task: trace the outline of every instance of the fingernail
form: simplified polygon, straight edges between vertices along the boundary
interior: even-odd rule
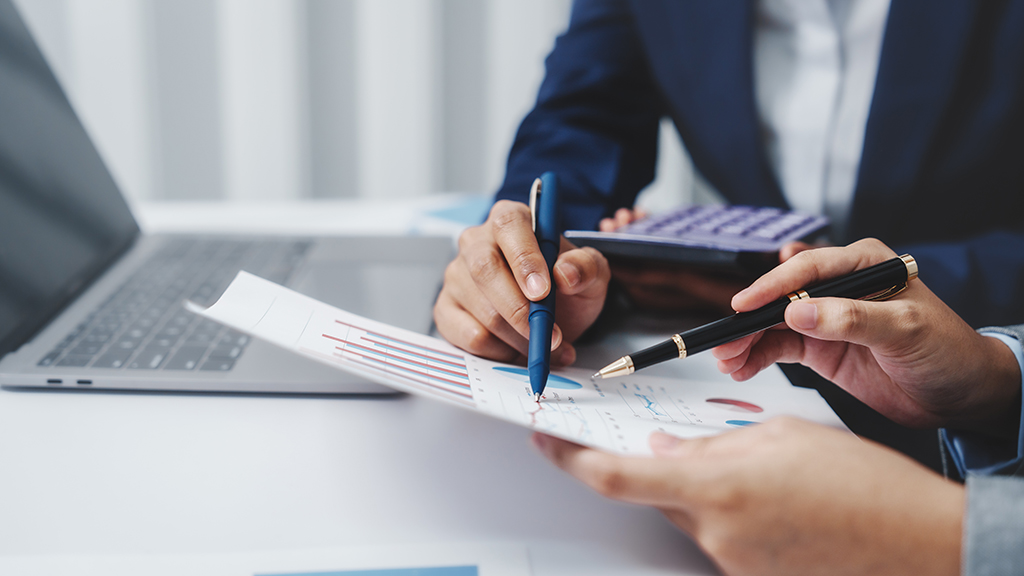
[[[537,273],[533,273],[527,277],[526,284],[527,298],[534,299],[541,297],[544,293],[546,289],[546,284],[541,275]]]
[[[818,314],[816,306],[813,304],[802,302],[797,302],[790,305],[789,319],[793,327],[805,330],[812,330],[817,326]]]
[[[556,265],[556,267],[568,285],[568,287],[575,287],[580,281],[580,274],[577,268],[572,265],[564,263],[560,263]]]
[[[649,438],[649,444],[655,454],[672,452],[680,443],[681,439],[665,433],[655,432]]]

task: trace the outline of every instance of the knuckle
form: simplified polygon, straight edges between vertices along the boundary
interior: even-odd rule
[[[459,260],[454,260],[446,266],[444,273],[444,282],[442,290],[448,290],[453,283],[457,281],[459,268]]]
[[[622,467],[616,460],[607,459],[603,459],[595,465],[594,470],[589,482],[592,488],[598,493],[605,497],[615,499],[624,494],[628,483],[628,479]]]
[[[580,249],[582,254],[586,256],[586,259],[592,268],[599,269],[603,267],[607,267],[607,259],[601,252],[591,247],[585,247]]]
[[[509,323],[515,326],[525,325],[528,324],[529,308],[529,301],[524,300],[513,306],[513,307],[510,311],[508,318]]]
[[[913,337],[919,335],[928,328],[925,319],[925,315],[918,304],[904,300],[892,303],[898,306],[895,314],[896,324],[900,331],[908,336]]]
[[[500,270],[504,268],[505,262],[502,256],[495,250],[485,250],[475,255],[467,260],[467,266],[471,275],[477,282],[486,283],[498,275]]]
[[[503,228],[520,224],[529,219],[529,210],[527,206],[520,202],[508,200],[502,200],[494,204],[490,213],[489,219],[494,227],[499,228]]]
[[[876,238],[872,237],[868,237],[859,241],[858,244],[862,244],[867,247],[873,249],[889,249],[883,242]]]
[[[524,247],[520,247],[519,249],[515,250],[508,262],[511,267],[516,270],[533,271],[535,261],[533,257],[535,254],[531,253]]]
[[[503,317],[498,312],[492,308],[483,313],[483,317],[479,319],[482,325],[492,334],[497,332],[505,321]]]
[[[492,338],[492,334],[481,326],[468,326],[463,329],[461,336],[461,341],[465,349],[472,353],[479,353],[486,349]]]
[[[836,319],[836,323],[839,330],[844,334],[851,333],[863,325],[863,310],[859,302],[848,301],[850,302],[844,302],[840,309]]]
[[[477,245],[482,231],[482,226],[473,226],[465,230],[459,235],[458,242],[459,251],[464,252],[471,249]]]

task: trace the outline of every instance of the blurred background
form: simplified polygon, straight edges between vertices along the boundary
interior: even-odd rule
[[[519,123],[532,106],[544,71],[543,60],[568,22],[572,0],[15,0],[125,194],[133,201],[195,199],[244,201],[355,197],[397,199],[443,192],[494,192],[503,178],[506,156]],[[645,207],[657,209],[692,200],[695,186],[692,169],[673,127],[666,121],[662,129],[658,179],[641,199]]]

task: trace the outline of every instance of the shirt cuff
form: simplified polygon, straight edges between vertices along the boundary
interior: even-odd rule
[[[948,429],[941,430],[942,438],[961,477],[966,478],[968,474],[981,475],[1001,475],[1012,474],[1019,470],[1024,459],[1024,402],[1022,402],[1022,424],[1019,429],[1016,440],[993,441],[991,437],[969,432],[956,431]],[[981,332],[981,334],[1000,340],[1012,350],[1021,368],[1022,378],[1022,386],[1024,386],[1024,352],[1020,341],[1009,335],[993,332]]]

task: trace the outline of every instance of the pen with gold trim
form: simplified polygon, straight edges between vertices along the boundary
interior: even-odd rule
[[[676,358],[683,358],[767,329],[783,322],[786,307],[792,302],[803,299],[823,297],[838,297],[854,299],[882,300],[893,296],[906,288],[907,283],[918,276],[917,262],[908,253],[900,256],[867,268],[799,290],[756,310],[739,313],[675,335],[661,343],[618,359],[594,374],[593,378],[608,378],[627,375],[652,365]]]

